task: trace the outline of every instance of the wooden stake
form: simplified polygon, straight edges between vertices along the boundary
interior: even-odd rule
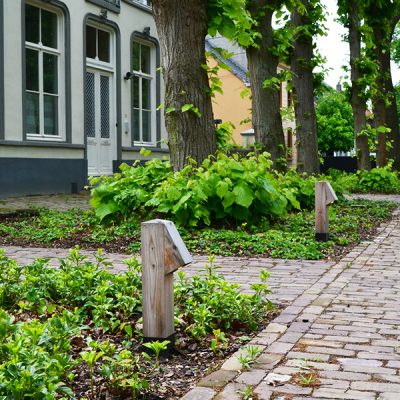
[[[321,241],[327,241],[329,238],[329,229],[328,210],[328,206],[338,199],[334,191],[329,182],[324,181],[320,181],[315,183],[315,218],[316,240]]]
[[[192,258],[187,249],[175,226],[171,221],[159,220],[152,220],[141,224],[142,262],[142,287],[143,291],[142,300],[143,326],[143,332],[145,340],[153,340],[173,338],[174,332],[173,272],[179,268],[192,262]]]

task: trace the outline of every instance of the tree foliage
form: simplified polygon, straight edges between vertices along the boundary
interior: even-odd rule
[[[322,96],[318,98],[316,106],[318,141],[319,151],[326,153],[331,153],[337,151],[341,151],[346,152],[351,150],[354,146],[354,133],[352,111],[350,103],[348,102],[344,93],[331,90],[325,92]]]

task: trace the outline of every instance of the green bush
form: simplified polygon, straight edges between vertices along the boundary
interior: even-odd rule
[[[392,171],[387,167],[383,168],[374,168],[368,171],[366,170],[357,171],[357,173],[348,173],[336,170],[329,170],[329,176],[335,184],[336,186],[340,186],[343,190],[352,193],[400,193],[400,180],[397,171]]]
[[[138,160],[132,167],[124,163],[120,167],[121,172],[117,173],[112,176],[105,176],[93,178],[89,184],[96,186],[92,191],[92,196],[91,203],[96,211],[96,215],[102,220],[107,217],[111,216],[129,218],[132,212],[141,212],[147,201],[151,198],[156,187],[169,176],[173,173],[169,161],[165,161],[155,158],[142,165],[140,165]]]
[[[201,225],[209,225],[219,220],[242,221],[249,221],[253,223],[263,216],[281,216],[287,211],[288,201],[293,201],[293,207],[299,207],[289,189],[285,192],[279,192],[274,184],[274,177],[270,172],[271,162],[266,154],[255,156],[240,157],[237,153],[230,157],[220,152],[216,159],[208,158],[200,166],[190,165],[168,177],[156,190],[152,199],[146,204],[153,207],[156,211],[169,216],[180,225],[196,226]]]
[[[241,293],[238,284],[232,284],[226,281],[224,277],[216,272],[216,268],[213,264],[214,258],[210,257],[209,263],[206,267],[204,275],[196,275],[187,280],[183,272],[178,273],[179,279],[175,285],[175,297],[177,301],[179,312],[179,317],[187,323],[186,331],[196,339],[207,336],[217,329],[224,331],[241,328],[255,330],[259,324],[266,316],[266,311],[272,307],[272,303],[267,300],[266,296],[270,291],[266,282],[269,275],[265,270],[261,272],[260,283],[250,285],[254,292],[250,295]]]
[[[210,157],[197,166],[194,161],[178,172],[172,172],[169,163],[154,159],[141,166],[130,167],[122,165],[121,173],[116,174],[112,177],[100,178],[98,186],[92,190],[92,204],[95,208],[97,216],[101,219],[121,216],[127,220],[133,213],[139,214],[144,213],[148,214],[155,213],[172,219],[181,226],[206,226],[218,224],[236,224],[245,221],[253,225],[263,217],[279,217],[293,209],[312,208],[314,203],[314,188],[317,178],[297,174],[294,170],[282,175],[270,169],[272,164],[267,153],[256,156],[252,154],[243,157],[236,154],[229,156],[220,152],[216,157]],[[337,189],[340,195],[341,190]]]
[[[369,171],[358,171],[358,182],[356,188],[359,192],[373,192],[388,193],[399,192],[400,187],[400,183],[398,173],[389,169],[390,168],[374,168]]]

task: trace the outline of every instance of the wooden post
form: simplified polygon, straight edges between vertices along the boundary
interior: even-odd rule
[[[142,260],[142,287],[143,293],[142,297],[143,331],[145,341],[165,339],[173,341],[174,329],[173,272],[179,268],[192,262],[192,258],[187,249],[174,224],[170,221],[156,219],[141,224],[141,242],[142,246],[141,250]]]
[[[315,218],[316,240],[321,241],[327,241],[329,237],[328,206],[338,199],[334,191],[329,182],[324,181],[320,181],[315,183]]]

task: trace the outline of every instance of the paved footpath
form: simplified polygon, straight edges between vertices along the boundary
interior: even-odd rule
[[[373,242],[361,244],[336,264],[326,269],[319,279],[301,294],[260,334],[250,343],[260,347],[263,351],[249,371],[239,372],[240,366],[236,354],[226,361],[219,370],[200,381],[183,399],[188,400],[231,400],[242,399],[240,392],[250,385],[259,400],[275,399],[286,400],[324,399],[385,400],[400,400],[400,273],[400,212],[396,211],[394,221],[383,226]],[[309,387],[294,383],[294,378],[282,385],[272,386],[267,382],[276,374],[284,380],[289,379],[294,375],[298,377],[310,371],[313,375]]]
[[[393,220],[380,228],[377,237],[371,242],[365,242],[354,249],[337,263],[322,261],[292,261],[255,258],[216,258],[215,263],[221,266],[220,270],[230,281],[241,283],[246,292],[252,283],[257,282],[260,270],[265,269],[273,272],[269,282],[273,292],[270,297],[274,302],[288,304],[283,312],[250,343],[257,346],[263,351],[249,371],[240,371],[239,352],[224,362],[221,368],[203,379],[182,398],[186,400],[238,400],[244,397],[240,394],[250,385],[258,399],[301,400],[309,399],[400,400],[400,211],[397,211]],[[6,254],[22,263],[27,263],[38,257],[49,257],[52,264],[57,265],[57,258],[65,257],[68,251],[61,249],[41,249],[5,247]],[[206,257],[196,257],[194,263],[183,269],[190,275],[204,268]],[[108,254],[109,258],[114,262],[114,272],[122,271],[125,267],[123,261],[126,255]],[[297,383],[306,372],[312,373],[311,384],[303,386]],[[270,386],[269,381],[278,379],[289,381],[280,385]],[[90,256],[91,252],[81,252]]]

